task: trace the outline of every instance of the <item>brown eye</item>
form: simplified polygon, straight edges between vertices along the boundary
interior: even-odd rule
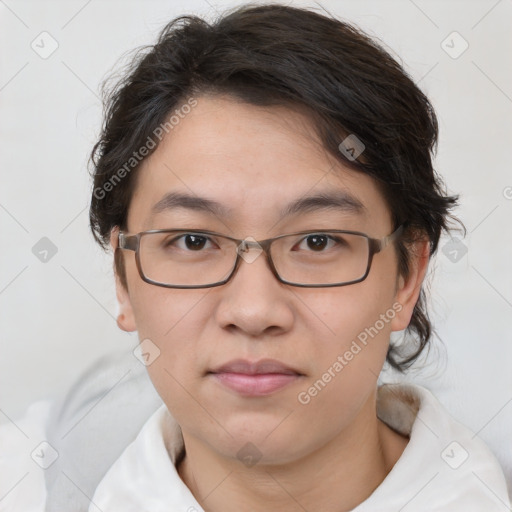
[[[177,237],[169,238],[165,240],[163,246],[167,249],[177,248],[186,251],[195,252],[199,252],[205,247],[208,242],[211,242],[209,238],[205,236],[192,233],[187,233]]]
[[[322,250],[325,248],[328,242],[328,237],[324,235],[318,235],[314,234],[316,235],[311,235],[306,238],[308,248],[309,248],[315,251]]]
[[[331,236],[331,235],[324,233],[313,233],[303,238],[297,246],[297,250],[304,250],[308,252],[318,252],[316,253],[326,252],[326,250],[331,249],[336,246],[340,246],[344,244],[344,240],[340,238]]]
[[[205,245],[207,241],[207,237],[200,236],[193,234],[188,234],[183,237],[185,241],[185,245],[188,249],[195,250],[202,249]]]

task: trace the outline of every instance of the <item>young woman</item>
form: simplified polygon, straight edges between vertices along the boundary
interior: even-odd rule
[[[46,504],[53,510],[79,499],[92,511],[313,511],[509,511],[505,480],[498,463],[481,441],[452,418],[426,388],[410,385],[376,385],[384,363],[404,371],[428,344],[431,332],[421,282],[457,199],[446,195],[431,162],[438,125],[431,104],[403,70],[380,46],[349,25],[309,10],[273,4],[236,8],[211,25],[193,16],[179,17],[163,30],[156,45],[140,55],[108,100],[104,128],[93,153],[94,184],[90,212],[92,230],[99,243],[114,250],[120,329],[139,332],[140,357],[162,402],[141,428],[136,437],[101,473],[86,493],[75,480],[64,488],[46,483]],[[402,331],[405,343],[400,349],[390,344],[390,333]],[[117,432],[104,426],[102,436],[115,438]],[[96,450],[92,435],[85,449]]]

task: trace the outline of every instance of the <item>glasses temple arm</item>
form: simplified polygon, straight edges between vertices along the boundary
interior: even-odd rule
[[[118,236],[119,248],[124,249],[136,251],[139,243],[139,239],[137,235],[127,235],[121,231]]]

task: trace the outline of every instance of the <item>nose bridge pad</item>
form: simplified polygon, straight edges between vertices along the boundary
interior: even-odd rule
[[[246,237],[237,247],[237,254],[248,263],[254,262],[263,251],[263,249],[259,243],[252,237]]]

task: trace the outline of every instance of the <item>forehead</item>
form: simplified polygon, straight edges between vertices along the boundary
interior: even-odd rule
[[[244,224],[245,228],[257,228],[262,225],[275,225],[284,214],[312,213],[323,197],[336,196],[335,202],[345,202],[347,208],[332,208],[347,216],[352,216],[360,225],[374,218],[389,219],[389,212],[382,196],[371,177],[344,167],[326,152],[317,136],[309,119],[302,113],[283,107],[257,107],[225,97],[213,96],[196,98],[198,104],[174,124],[152,155],[145,160],[137,172],[136,189],[129,212],[128,225],[130,230],[155,228],[154,221],[167,210],[186,210],[206,215],[209,211],[217,217],[224,217],[231,225]],[[217,202],[217,210],[193,207],[201,197]],[[297,210],[298,201],[306,202],[311,195],[317,198]]]

